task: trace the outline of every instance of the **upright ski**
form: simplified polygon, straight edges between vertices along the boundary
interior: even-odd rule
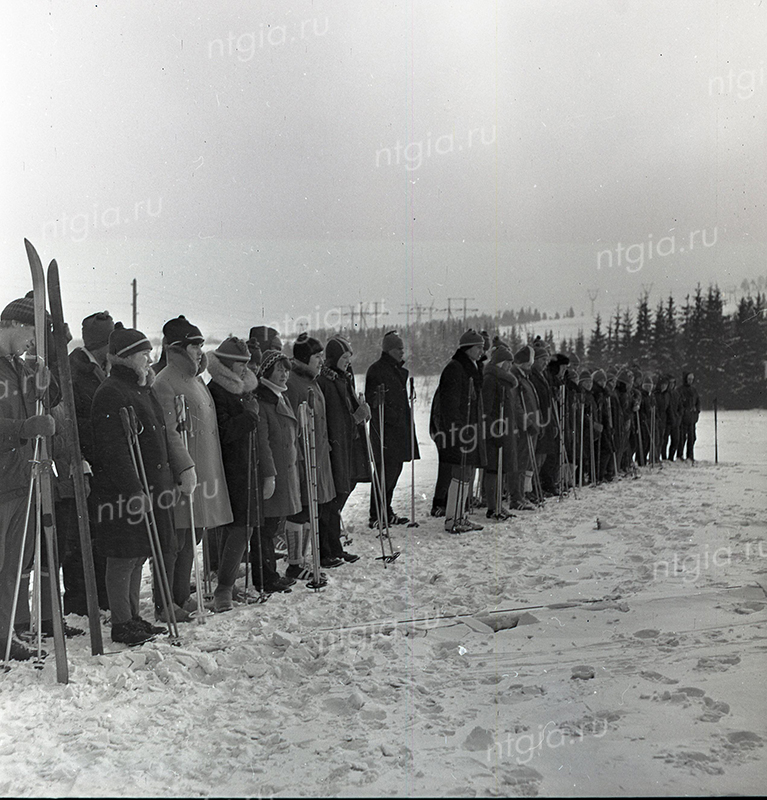
[[[62,392],[62,400],[65,410],[75,457],[81,461],[81,452],[74,397],[71,369],[69,360],[57,262],[53,260],[48,268],[47,282],[53,329],[53,336],[57,354],[60,387]],[[92,655],[103,654],[103,643],[99,610],[85,482],[83,470],[78,468],[79,464],[75,464],[73,475],[80,544],[82,555]]]
[[[52,621],[57,679],[58,683],[68,683],[69,675],[62,613],[59,589],[59,574],[56,543],[53,497],[50,472],[51,462],[46,437],[40,437],[39,463],[36,467],[42,514],[42,524],[46,542],[52,611]],[[44,397],[47,387],[46,360],[47,352],[46,287],[45,276],[40,258],[32,244],[25,238],[25,245],[31,270],[34,294],[35,338],[37,364],[36,387],[37,394],[36,407],[36,414],[46,414]]]

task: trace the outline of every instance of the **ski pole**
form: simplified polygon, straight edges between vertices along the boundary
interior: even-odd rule
[[[257,444],[256,432],[252,431],[252,442],[254,487],[253,498],[255,505],[254,511],[255,521],[254,531],[256,538],[256,547],[260,581],[258,589],[259,595],[258,602],[262,604],[268,601],[269,595],[265,590],[264,581],[263,554],[263,546],[261,538],[262,494],[262,487],[260,481],[260,456]],[[249,528],[246,535],[249,543],[252,533]],[[246,573],[251,567],[249,560],[246,566]]]
[[[205,610],[199,558],[196,537],[196,528],[195,521],[193,492],[188,496],[191,533],[191,544],[193,551],[193,561],[196,587],[197,610],[192,614],[196,619],[198,624],[205,624]],[[185,449],[189,452],[189,427],[186,400],[184,395],[176,395],[174,399],[177,422]]]
[[[386,481],[385,458],[385,406],[384,406],[386,386],[382,383],[378,388],[379,403],[378,407],[379,419],[381,471],[380,480],[382,504],[384,512],[384,516],[386,527],[386,534],[390,552],[389,555],[390,560],[394,560],[395,556],[391,536],[390,529],[391,521],[389,515],[389,495]]]
[[[580,422],[580,435],[579,464],[579,487],[583,488],[583,467],[584,447],[584,443],[583,439],[584,435],[584,427],[585,405],[583,398],[579,398]]]
[[[160,597],[165,613],[168,626],[168,632],[171,642],[175,642],[179,637],[175,614],[159,536],[159,532],[150,517],[151,509],[151,499],[138,438],[140,430],[137,418],[133,406],[120,408],[119,414],[128,442],[131,459],[136,475],[142,486],[148,508],[142,508],[144,521],[152,555],[156,580]]]
[[[498,451],[496,481],[496,501],[495,505],[496,511],[496,515],[500,516],[502,514],[503,500],[503,440],[502,437]],[[501,421],[501,434],[503,437],[504,423],[504,399],[502,395],[500,403],[499,418]]]
[[[589,420],[589,431],[590,465],[591,485],[596,487],[595,458],[594,427],[593,424],[593,405],[590,409]]]
[[[718,399],[715,397],[713,401],[714,417],[715,448],[715,464],[718,464]]]
[[[245,586],[244,590],[246,601],[247,601],[250,565],[250,541],[252,522],[253,469],[253,460],[254,431],[250,430],[248,434],[248,451],[247,464],[246,487],[246,525],[245,562],[246,566],[245,573]]]
[[[376,466],[372,444],[367,422],[363,422],[368,456],[371,467],[371,490],[377,514],[378,537],[380,541],[382,556],[377,558],[377,560],[382,560],[385,568],[387,563],[387,557],[384,544],[384,532],[380,486],[378,480],[378,471]]]
[[[411,521],[407,527],[418,527],[419,525],[415,518],[415,447],[416,441],[415,434],[414,411],[415,396],[414,379],[410,376],[410,428],[411,450]]]
[[[320,553],[318,519],[317,484],[316,445],[314,423],[314,391],[310,388],[308,392],[308,401],[299,405],[299,417],[305,457],[304,465],[307,489],[307,494],[310,522],[312,550],[313,581],[307,583],[307,587],[318,591],[327,584],[327,580],[322,579],[320,568]]]
[[[640,413],[638,408],[635,412],[636,423],[637,427],[638,455],[637,460],[640,466],[645,466],[645,454],[642,439],[641,426]]]

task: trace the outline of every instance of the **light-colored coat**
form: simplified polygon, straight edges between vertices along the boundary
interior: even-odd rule
[[[195,523],[196,528],[211,528],[231,523],[233,519],[222,458],[215,404],[210,392],[200,376],[205,368],[205,359],[198,370],[186,350],[175,346],[169,346],[167,350],[167,365],[158,375],[154,385],[154,389],[164,411],[166,427],[170,436],[179,436],[175,400],[176,396],[182,395],[186,398],[187,409],[189,453],[194,462],[198,481],[198,485],[193,495]],[[176,529],[191,528],[188,500],[185,496],[174,510]]]

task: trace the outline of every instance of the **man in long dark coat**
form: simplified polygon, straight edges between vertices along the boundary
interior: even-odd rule
[[[407,385],[409,372],[404,366],[404,342],[396,332],[392,331],[383,336],[381,357],[367,369],[365,385],[365,398],[371,409],[370,433],[376,467],[381,474],[381,435],[379,415],[379,408],[383,405],[383,469],[385,480],[385,504],[389,525],[406,524],[410,519],[395,514],[392,508],[392,496],[405,462],[420,458],[409,402]],[[370,513],[370,527],[377,527],[378,517],[374,483],[371,486]]]

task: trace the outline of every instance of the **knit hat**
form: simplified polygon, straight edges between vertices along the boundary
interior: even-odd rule
[[[546,345],[540,337],[541,336],[537,336],[533,342],[532,346],[534,353],[534,360],[539,360],[544,358],[548,359],[549,355],[548,349]]]
[[[574,367],[576,368],[580,366],[580,359],[576,353],[570,353],[566,354],[569,359],[570,366]]]
[[[528,345],[525,345],[513,355],[514,364],[520,365],[527,364],[532,364],[534,359],[534,352],[532,347]]]
[[[579,383],[582,384],[586,383],[593,382],[592,375],[590,371],[585,369],[580,372],[579,379]]]
[[[458,347],[466,349],[479,345],[484,348],[485,341],[482,335],[473,329],[468,329],[460,338]]]
[[[316,339],[308,336],[307,332],[302,332],[298,337],[293,346],[293,355],[294,359],[307,365],[313,355],[323,352],[323,348],[320,342]]]
[[[0,314],[0,320],[6,321],[10,321],[14,320],[23,324],[31,325],[35,325],[33,291],[29,291],[25,297],[13,301],[6,306]]]
[[[633,378],[633,374],[626,369],[621,369],[617,377],[617,382],[622,383],[628,386],[632,382]]]
[[[382,350],[384,353],[388,353],[392,350],[399,349],[404,350],[404,343],[402,339],[396,331],[390,331],[383,336],[382,346]]]
[[[251,357],[247,344],[241,339],[237,337],[230,337],[223,341],[214,352],[216,356],[222,359],[233,362],[249,362]]]
[[[353,352],[350,343],[340,335],[336,335],[327,342],[325,349],[326,360],[331,367],[335,367],[343,354],[347,353],[352,354]]]
[[[108,311],[94,313],[83,319],[82,324],[82,336],[84,347],[88,350],[96,350],[108,344],[110,335],[115,326],[114,322]]]
[[[278,362],[283,361],[290,369],[290,360],[285,354],[280,351],[273,350],[269,350],[264,353],[258,372],[258,378],[264,377],[268,380]]]
[[[485,353],[489,350],[491,346],[491,340],[489,334],[486,330],[482,330],[480,333],[483,339],[483,346]]]
[[[109,353],[118,357],[124,358],[143,351],[152,351],[152,345],[143,333],[135,329],[126,329],[121,322],[117,322],[109,337]]]
[[[201,333],[200,329],[193,325],[181,314],[180,316],[167,322],[162,329],[166,342],[169,346],[176,345],[183,347],[193,344],[204,344],[204,338]]]
[[[514,357],[509,347],[501,341],[495,348],[491,356],[490,361],[493,364],[499,364],[506,361],[513,361]]]
[[[282,351],[282,343],[279,332],[274,328],[262,325],[250,328],[249,337],[257,343],[261,351],[273,350]]]
[[[602,387],[606,386],[607,380],[607,376],[604,370],[598,368],[592,375],[593,382]]]

